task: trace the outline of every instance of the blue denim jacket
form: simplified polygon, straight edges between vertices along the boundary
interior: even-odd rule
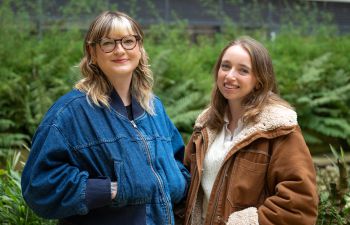
[[[111,96],[111,108],[98,107],[89,103],[85,94],[77,90],[73,90],[59,99],[49,110],[34,135],[30,154],[22,175],[22,190],[25,201],[36,213],[45,218],[56,218],[77,224],[116,224],[159,225],[174,224],[173,204],[181,201],[185,197],[189,180],[189,175],[182,163],[184,147],[182,139],[178,131],[168,117],[159,99],[155,96],[154,103],[156,115],[152,116],[145,112],[133,97],[132,102],[133,120],[128,119],[126,110],[119,96],[114,91]],[[112,202],[110,184],[113,180],[117,182],[117,195]]]

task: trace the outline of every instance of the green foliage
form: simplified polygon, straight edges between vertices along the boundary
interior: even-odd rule
[[[267,44],[271,52],[282,96],[294,105],[298,113],[299,121],[303,129],[304,134],[308,144],[326,146],[326,142],[336,143],[340,140],[350,143],[350,113],[349,109],[350,95],[350,72],[348,63],[345,62],[344,58],[350,59],[339,44],[334,42],[342,42],[342,46],[349,46],[350,39],[346,37],[330,37],[322,35],[316,36],[295,36],[291,41],[289,36],[281,34],[276,40]]]
[[[186,23],[180,23],[180,26],[169,31],[165,25],[155,25],[150,28],[150,34],[146,40],[146,48],[150,54],[152,69],[155,76],[155,92],[161,99],[165,105],[169,115],[183,136],[185,141],[187,141],[191,133],[196,118],[199,114],[209,103],[212,84],[212,76],[211,71],[223,42],[204,37],[197,39],[197,43],[192,42],[186,30]]]
[[[333,166],[329,166],[324,170],[319,169],[318,173],[317,180],[319,191],[320,198],[319,209],[319,214],[317,222],[317,225],[329,224],[340,225],[345,225],[350,224],[350,172],[346,163],[344,159],[344,152],[341,147],[339,152],[335,150],[331,145],[330,147],[332,152],[335,160],[332,160]]]
[[[20,153],[13,153],[8,155],[8,161],[6,170],[0,168],[0,218],[1,224],[6,225],[52,225],[57,224],[57,221],[51,221],[42,219],[35,215],[33,211],[27,206],[22,197],[21,191],[20,178],[20,174],[15,168],[19,163]]]
[[[312,150],[330,142],[339,145],[350,144],[349,98],[350,60],[350,40],[348,36],[335,36],[336,30],[329,26],[329,15],[319,13],[312,3],[289,4],[287,0],[282,3],[286,5],[281,29],[274,39],[268,39],[267,30],[262,21],[252,21],[256,24],[250,27],[243,23],[243,28],[234,21],[211,0],[201,0],[207,14],[219,16],[223,24],[221,32],[208,36],[192,36],[185,21],[178,20],[175,24],[167,24],[156,10],[156,5],[151,1],[146,2],[150,15],[154,16],[159,23],[146,28],[145,46],[150,56],[152,69],[155,75],[155,92],[163,101],[170,116],[178,127],[186,141],[191,132],[196,117],[209,103],[211,89],[213,85],[212,68],[222,48],[231,40],[242,34],[249,34],[264,43],[270,50],[282,96],[295,106],[307,141]],[[82,33],[74,26],[68,28],[78,16],[96,14],[108,8],[114,9],[118,6],[106,1],[97,3],[89,0],[79,2],[67,1],[58,7],[55,2],[4,0],[0,6],[0,27],[3,31],[0,37],[0,43],[7,43],[0,46],[0,99],[0,159],[13,149],[19,148],[23,144],[29,144],[29,140],[47,109],[58,97],[69,90],[80,75],[77,66],[82,54]],[[239,0],[232,0],[225,3],[241,7],[239,21],[247,21],[252,12],[256,15],[263,15],[264,10],[269,9],[272,14],[276,13],[275,9],[269,4],[261,6],[254,0],[247,2]],[[42,17],[47,17],[47,12],[56,7],[55,12],[64,14],[71,21],[43,21]],[[131,13],[136,15],[140,11],[135,1],[130,1]],[[321,19],[322,23],[317,23],[317,19]]]
[[[282,27],[277,30],[271,18],[263,21],[264,9],[273,15],[278,12],[270,4],[262,5],[257,1],[230,0],[224,3],[241,7],[238,21],[232,21],[226,11],[221,9],[215,0],[200,0],[208,15],[214,16],[222,23],[221,32],[206,36],[195,36],[188,32],[188,23],[179,19],[176,23],[169,24],[163,19],[154,2],[146,0],[149,12],[159,24],[152,25],[145,30],[145,46],[150,58],[150,64],[155,76],[155,92],[162,100],[170,117],[181,132],[186,144],[197,115],[209,104],[211,91],[213,84],[212,69],[221,50],[229,41],[240,35],[247,34],[252,36],[265,44],[270,51],[282,96],[295,106],[298,113],[298,120],[303,130],[307,142],[314,153],[316,148],[327,146],[329,142],[345,146],[350,145],[350,56],[350,35],[336,36],[337,31],[331,24],[329,15],[317,11],[311,1],[299,1],[300,4],[289,4],[291,1],[283,1],[285,8],[281,21]],[[2,31],[0,38],[0,142],[0,168],[7,168],[0,170],[0,221],[4,224],[49,224],[54,222],[40,219],[27,207],[21,195],[20,184],[20,173],[13,169],[19,156],[14,154],[15,150],[22,151],[23,146],[30,145],[30,138],[50,105],[60,96],[70,90],[80,75],[77,66],[82,55],[83,32],[78,29],[86,29],[89,21],[102,10],[117,9],[119,5],[106,1],[65,1],[59,7],[55,1],[3,0],[0,4],[0,27]],[[333,167],[318,171],[320,199],[318,224],[349,224],[350,207],[349,180],[340,154],[335,154],[335,158],[340,158]],[[132,9],[128,13],[136,18],[140,11],[135,0],[127,2]],[[49,18],[48,11],[64,15],[59,22]],[[274,38],[269,39],[271,31],[276,32]],[[13,157],[14,162],[4,161]]]
[[[10,150],[21,148],[23,144],[28,144],[31,137],[43,116],[53,102],[61,95],[69,90],[79,75],[75,71],[74,67],[79,61],[81,54],[81,46],[82,36],[80,32],[76,30],[71,30],[63,32],[55,26],[52,27],[40,36],[35,32],[32,32],[36,25],[28,19],[29,15],[20,9],[17,11],[10,10],[12,1],[5,1],[0,6],[0,27],[3,32],[0,38],[0,43],[6,43],[0,46],[0,67],[0,150],[0,161],[4,159]]]
[[[59,11],[60,11],[66,16],[73,16],[77,17],[75,19],[82,15],[92,15],[96,14],[96,15],[105,10],[113,10],[117,8],[117,4],[113,4],[108,1],[99,1],[89,0],[77,1],[69,0],[64,4],[59,7]]]
[[[5,161],[6,157],[10,154],[13,149],[19,149],[29,141],[29,136],[25,134],[19,133],[15,131],[10,132],[10,131],[14,126],[15,128],[15,122],[11,121],[13,120],[0,119],[0,165],[5,165]]]

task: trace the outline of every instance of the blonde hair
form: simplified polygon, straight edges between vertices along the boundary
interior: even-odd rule
[[[279,104],[291,108],[290,104],[278,96],[278,90],[273,67],[271,58],[266,48],[261,43],[247,36],[243,36],[231,42],[222,50],[214,67],[213,74],[216,82],[222,59],[227,49],[234,45],[238,45],[245,49],[250,56],[252,67],[252,72],[255,76],[257,80],[257,87],[249,94],[245,98],[242,103],[242,106],[246,109],[242,119],[245,123],[255,122],[259,114],[266,105],[271,104]],[[208,112],[208,119],[206,122],[207,126],[215,130],[220,130],[224,124],[224,117],[225,113],[228,108],[228,101],[221,93],[216,84],[212,91],[211,103]]]
[[[127,15],[121,12],[114,12],[106,11],[101,14],[92,22],[84,39],[84,55],[79,65],[83,78],[75,84],[75,88],[86,93],[89,100],[96,105],[99,106],[103,105],[109,108],[110,106],[110,94],[113,89],[112,85],[99,67],[93,63],[93,56],[90,51],[89,47],[95,47],[97,42],[103,37],[107,36],[111,31],[121,32],[126,30],[129,32],[133,32],[141,38],[138,42],[141,53],[141,57],[138,65],[132,75],[131,88],[130,86],[131,93],[145,110],[152,115],[154,114],[153,98],[154,96],[152,91],[153,83],[153,75],[148,62],[148,56],[143,46],[143,33],[139,24],[133,19]]]

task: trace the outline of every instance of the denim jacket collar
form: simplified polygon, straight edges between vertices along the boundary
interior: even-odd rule
[[[126,117],[128,117],[127,114],[127,112],[123,102],[118,94],[114,89],[111,94],[111,105],[117,112]],[[141,106],[134,96],[131,96],[131,101],[133,118],[135,119],[142,115],[145,111]]]

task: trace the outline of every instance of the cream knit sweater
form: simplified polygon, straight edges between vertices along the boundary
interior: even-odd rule
[[[209,147],[203,163],[203,175],[201,183],[204,192],[203,211],[202,209],[203,214],[202,217],[204,218],[210,196],[214,182],[224,160],[227,154],[231,148],[233,143],[233,139],[242,129],[242,124],[239,120],[237,127],[232,134],[228,127],[229,122],[226,116],[224,119],[225,123],[220,133],[219,132],[212,144]]]

